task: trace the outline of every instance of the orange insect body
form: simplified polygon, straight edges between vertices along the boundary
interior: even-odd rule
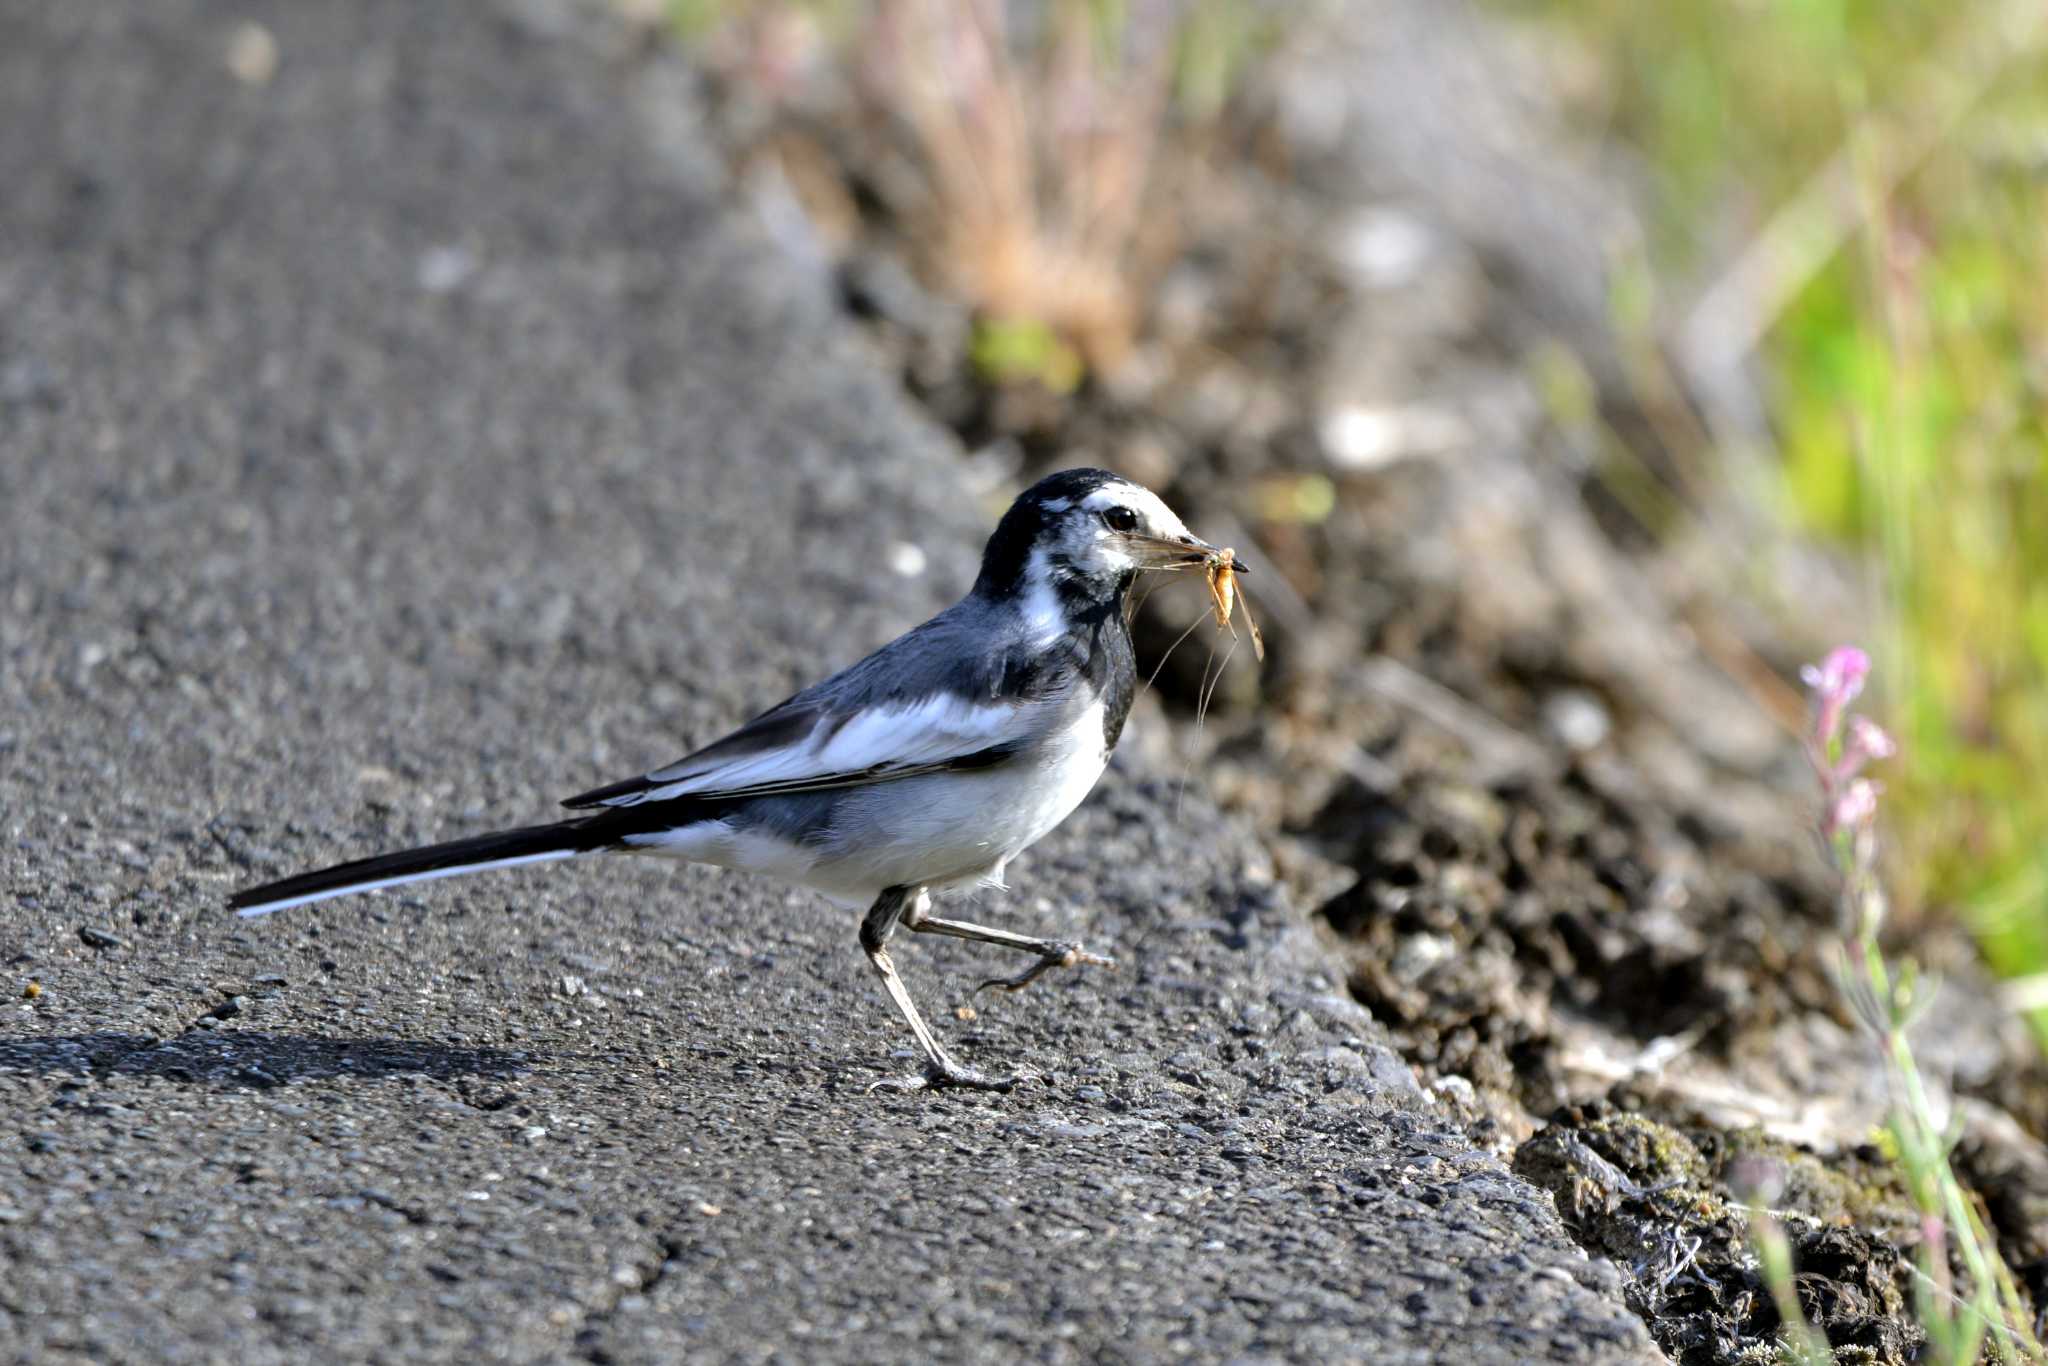
[[[1225,547],[1210,558],[1205,568],[1212,599],[1212,608],[1219,629],[1230,630],[1234,638],[1235,631],[1231,621],[1237,601],[1234,549]],[[1244,614],[1251,637],[1256,659],[1262,662],[1264,657],[1263,641],[1247,600],[1244,604]]]
[[[1210,561],[1206,570],[1209,588],[1212,596],[1212,607],[1218,629],[1230,629],[1235,602],[1235,576],[1231,561],[1232,552],[1226,549],[1222,555]]]

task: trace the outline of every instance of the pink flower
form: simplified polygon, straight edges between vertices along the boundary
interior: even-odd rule
[[[1854,646],[1843,646],[1831,651],[1819,666],[1808,665],[1801,668],[1801,680],[1816,692],[1823,705],[1832,704],[1838,710],[1859,696],[1870,669],[1870,659],[1866,652]]]
[[[1849,717],[1843,760],[1845,774],[1852,773],[1865,762],[1888,759],[1897,753],[1897,743],[1881,727],[1858,713]]]
[[[1854,646],[1843,646],[1831,651],[1819,666],[1808,665],[1801,668],[1801,678],[1815,693],[1818,706],[1812,739],[1818,754],[1826,754],[1840,727],[1844,710],[1860,693],[1870,669],[1870,659],[1866,652]]]
[[[1823,829],[1830,838],[1845,831],[1857,832],[1867,828],[1874,822],[1882,785],[1869,779],[1858,778],[1851,781],[1836,794],[1827,809]]]

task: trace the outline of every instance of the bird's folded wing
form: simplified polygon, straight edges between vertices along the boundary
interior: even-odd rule
[[[1031,741],[1040,708],[1032,703],[983,703],[943,692],[915,701],[835,710],[795,699],[765,714],[729,736],[660,770],[572,797],[563,804],[570,807],[621,806],[674,799],[730,799],[858,785],[932,772],[988,767],[1008,759]]]

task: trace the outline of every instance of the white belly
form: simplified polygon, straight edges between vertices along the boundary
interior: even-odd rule
[[[935,889],[975,882],[999,885],[1007,863],[1069,816],[1098,781],[1107,760],[1101,703],[1082,709],[1034,753],[989,770],[936,774],[849,791],[836,810],[831,838],[806,846],[713,822],[632,841],[647,852],[754,872],[810,887],[845,905],[865,907],[889,886],[923,886]]]
[[[1005,865],[1067,818],[1093,788],[1107,761],[1100,704],[1079,711],[1071,723],[1052,735],[1036,754],[987,771],[941,774],[878,786],[850,801],[837,858],[813,870],[823,890],[825,881],[847,885],[846,894],[867,901],[888,886],[944,887],[976,882],[1000,885]]]

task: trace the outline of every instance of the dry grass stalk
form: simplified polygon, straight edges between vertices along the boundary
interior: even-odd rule
[[[1172,80],[1172,51],[1167,24],[1150,40],[1131,23],[1114,36],[1098,32],[1091,5],[1058,0],[1041,10],[1045,26],[1027,57],[1002,0],[883,0],[877,5],[869,66],[871,92],[910,131],[927,169],[928,202],[914,207],[948,285],[993,319],[1039,321],[1072,342],[1097,372],[1112,371],[1128,351],[1139,320],[1133,261],[1166,120]]]

